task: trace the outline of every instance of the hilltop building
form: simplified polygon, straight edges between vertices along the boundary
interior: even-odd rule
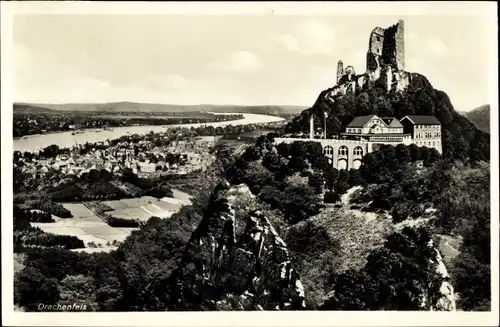
[[[423,146],[435,148],[442,154],[441,129],[441,124],[437,118],[433,116],[427,116],[409,115],[401,119],[401,123],[404,127],[404,132],[411,134],[413,143],[419,146]]]
[[[409,145],[414,143],[418,146],[425,146],[429,148],[434,148],[440,153],[442,153],[441,133],[441,122],[433,116],[422,116],[414,115],[406,116],[400,120],[393,117],[380,117],[374,115],[355,117],[345,128],[345,132],[332,139],[320,138],[316,138],[314,131],[314,119],[310,119],[310,131],[309,138],[276,138],[275,143],[292,143],[296,141],[310,141],[319,142],[323,148],[323,152],[331,165],[337,169],[358,169],[361,165],[361,161],[364,155],[374,151],[378,145],[386,144],[395,146],[399,144]]]
[[[398,23],[387,28],[375,27],[370,35],[366,61],[366,69],[364,74],[357,75],[353,66],[346,66],[344,70],[344,64],[341,59],[337,65],[336,85],[328,91],[327,97],[334,102],[334,97],[338,95],[344,95],[349,92],[359,92],[370,85],[377,83],[385,87],[388,92],[393,91],[402,91],[409,85],[411,76],[405,69],[404,36],[404,21],[399,20]]]
[[[345,127],[345,131],[331,139],[326,139],[326,131],[323,130],[323,137],[315,134],[314,117],[310,116],[309,138],[275,138],[277,143],[285,142],[290,143],[297,141],[313,141],[321,143],[325,155],[333,166],[338,169],[360,168],[362,156],[373,151],[380,144],[398,145],[399,144],[423,146],[434,148],[442,154],[441,127],[440,121],[433,116],[425,116],[409,115],[399,120],[393,117],[379,117],[375,115],[357,116]],[[336,85],[325,93],[326,99],[331,102],[349,92],[358,92],[375,85],[384,86],[387,92],[399,92],[405,90],[410,82],[410,74],[405,71],[404,36],[404,22],[400,19],[397,24],[384,29],[380,27],[374,28],[370,35],[366,61],[366,72],[357,76],[354,67],[348,66],[344,67],[344,63],[340,60],[337,65]]]

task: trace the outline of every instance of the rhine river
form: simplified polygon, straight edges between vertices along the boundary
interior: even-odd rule
[[[72,131],[51,133],[46,134],[25,136],[21,138],[14,139],[13,146],[13,151],[30,152],[34,152],[54,144],[62,148],[72,147],[76,144],[84,144],[87,142],[92,143],[115,139],[128,134],[137,134],[142,135],[151,132],[161,132],[170,128],[181,127],[186,128],[206,126],[212,126],[214,127],[232,125],[242,125],[277,122],[285,120],[280,117],[256,114],[241,113],[244,118],[238,120],[219,122],[186,124],[147,126],[136,126],[116,127],[111,130],[95,129],[84,130],[83,133],[72,135]],[[223,115],[225,113],[216,113]],[[237,113],[229,113],[232,114],[239,114]]]

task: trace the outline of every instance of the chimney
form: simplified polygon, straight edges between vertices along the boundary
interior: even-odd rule
[[[314,139],[314,117],[311,113],[310,120],[310,134],[309,138],[312,139]]]

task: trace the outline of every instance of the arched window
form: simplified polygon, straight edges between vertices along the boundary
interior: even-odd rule
[[[329,156],[333,155],[333,148],[330,146],[326,146],[324,149],[324,155],[329,155]]]
[[[355,148],[354,149],[354,155],[357,156],[363,156],[363,149],[361,147],[357,147]]]
[[[348,148],[345,146],[341,146],[338,151],[338,154],[341,155],[348,155]]]
[[[337,167],[338,170],[347,170],[347,160],[345,159],[340,159],[342,160],[338,160]]]
[[[433,141],[432,144],[432,146],[435,146],[435,143],[437,142]]]

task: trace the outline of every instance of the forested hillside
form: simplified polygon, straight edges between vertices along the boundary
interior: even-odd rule
[[[485,132],[490,133],[490,105],[484,105],[477,108],[462,114],[468,119],[479,129]]]

